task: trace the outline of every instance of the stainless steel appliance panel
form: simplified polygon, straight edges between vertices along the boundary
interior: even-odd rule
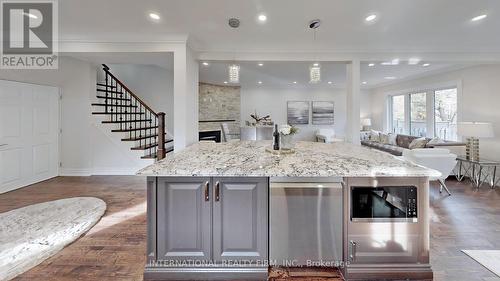
[[[343,252],[342,241],[342,224],[343,218],[342,201],[343,191],[340,183],[299,183],[271,182],[270,187],[271,196],[270,201],[270,260],[280,265],[296,266],[301,265],[308,265],[308,262],[332,262],[341,261]]]

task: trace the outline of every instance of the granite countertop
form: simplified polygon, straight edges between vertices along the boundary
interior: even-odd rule
[[[295,147],[296,153],[277,155],[265,151],[266,147],[271,147],[271,141],[235,141],[224,143],[197,143],[137,172],[137,175],[148,176],[254,176],[277,177],[403,177],[431,177],[440,176],[439,172],[399,159],[387,153],[353,144],[341,142],[327,144],[314,142],[298,142]]]

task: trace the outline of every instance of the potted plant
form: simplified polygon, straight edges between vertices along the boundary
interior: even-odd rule
[[[280,131],[280,149],[287,150],[293,149],[294,145],[293,137],[299,130],[297,127],[286,124],[287,125],[282,125],[279,131]]]

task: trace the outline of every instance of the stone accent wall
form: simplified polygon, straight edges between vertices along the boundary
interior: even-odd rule
[[[236,121],[232,122],[227,122],[232,138],[238,138],[239,134],[240,120],[240,86],[223,86],[205,83],[199,83],[199,121],[220,120],[228,119]],[[221,122],[199,122],[199,131],[221,130]]]

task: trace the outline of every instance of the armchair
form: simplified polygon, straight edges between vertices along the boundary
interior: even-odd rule
[[[335,138],[335,133],[334,129],[318,129],[316,132],[316,141],[319,142],[330,143],[335,142],[342,141],[341,139]]]
[[[424,149],[403,150],[403,158],[416,164],[432,169],[439,171],[441,174],[441,176],[436,178],[430,178],[430,180],[438,180],[440,184],[440,194],[444,188],[449,195],[452,195],[445,183],[446,178],[450,175],[457,162],[457,155],[450,153],[449,149],[435,148],[422,148]]]

